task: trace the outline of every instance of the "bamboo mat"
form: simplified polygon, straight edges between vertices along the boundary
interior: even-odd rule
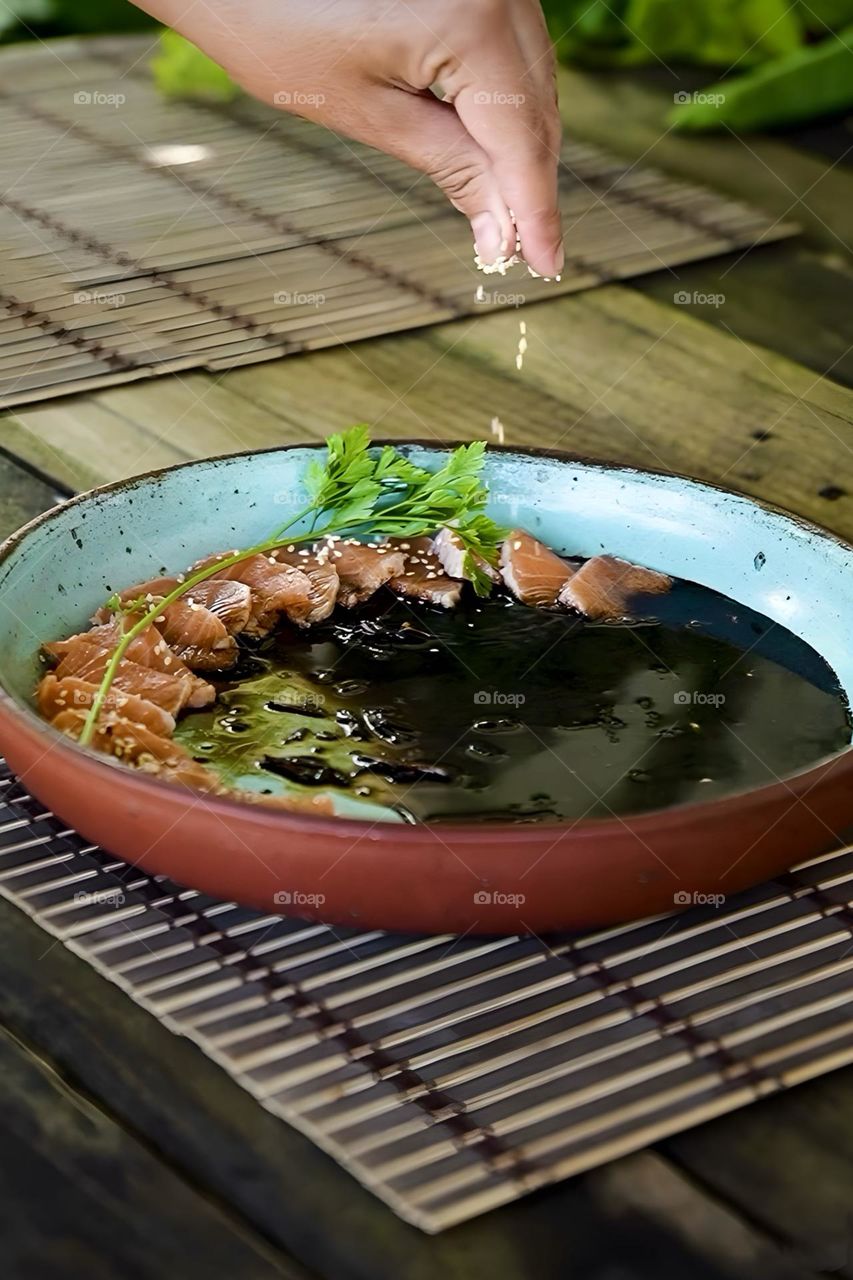
[[[434,1233],[544,1186],[853,1061],[853,848],[839,849],[719,906],[697,905],[682,914],[582,935],[536,938],[409,937],[336,928],[259,914],[147,875],[77,836],[25,792],[0,761],[0,893],[176,1033],[189,1037],[268,1110],[301,1130],[403,1218]]]
[[[521,266],[503,278],[474,271],[469,228],[428,180],[392,159],[244,98],[226,107],[163,101],[154,87],[146,64],[150,42],[135,39],[56,42],[2,52],[0,86],[0,404],[7,406],[193,367],[217,370],[533,301],[779,238],[794,229],[704,188],[673,181],[645,166],[628,165],[589,146],[569,142],[562,153],[561,194],[568,258],[561,283],[533,280]]]

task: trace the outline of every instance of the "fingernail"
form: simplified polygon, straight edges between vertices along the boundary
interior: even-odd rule
[[[501,253],[502,232],[497,220],[489,211],[472,216],[471,221],[478,255],[483,261],[491,264]]]

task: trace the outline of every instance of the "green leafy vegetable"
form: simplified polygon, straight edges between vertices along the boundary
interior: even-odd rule
[[[851,64],[849,32],[853,19],[853,0],[544,0],[545,13],[561,59],[582,65],[622,67],[649,64],[718,66],[733,75],[683,104],[669,117],[674,125],[683,129],[755,128],[790,124],[853,106],[853,68]]]
[[[157,55],[150,62],[157,86],[167,97],[194,99],[217,102],[228,102],[237,95],[238,89],[226,71],[176,31],[165,30],[162,34]]]
[[[439,470],[431,473],[411,463],[390,445],[371,453],[368,426],[360,425],[328,439],[325,462],[312,462],[305,475],[310,504],[262,541],[192,573],[170,593],[150,606],[142,598],[122,603],[118,595],[111,596],[106,607],[122,618],[123,634],[111,656],[79,737],[82,745],[90,744],[102,709],[120,665],[131,644],[168,608],[198,584],[253,555],[270,552],[282,546],[332,535],[417,536],[434,532],[440,526],[451,523],[466,547],[465,569],[479,595],[492,588],[481,562],[495,563],[497,550],[505,532],[483,513],[489,493],[480,478],[486,454],[483,441],[458,447]]]
[[[788,123],[853,107],[853,26],[844,31],[817,44],[799,49],[787,57],[751,70],[748,74],[721,83],[671,111],[669,119],[677,128],[695,131],[714,129],[727,125],[734,130],[747,130]]]

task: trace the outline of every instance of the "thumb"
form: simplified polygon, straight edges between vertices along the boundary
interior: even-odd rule
[[[515,250],[516,236],[514,224],[498,186],[491,162],[482,147],[470,136],[454,108],[429,92],[417,93],[390,87],[381,91],[374,87],[371,93],[372,119],[362,136],[364,141],[400,159],[429,176],[445,194],[454,207],[469,219],[478,253],[484,262],[493,263],[498,256],[508,256]]]

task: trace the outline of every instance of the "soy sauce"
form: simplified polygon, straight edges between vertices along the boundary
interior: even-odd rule
[[[782,626],[714,592],[680,581],[667,596],[636,602],[638,622],[594,625],[576,615],[528,608],[503,595],[480,601],[472,597],[450,612],[378,595],[354,611],[338,610],[330,620],[303,633],[288,625],[246,653],[248,678],[223,687],[217,707],[185,719],[178,735],[195,755],[218,768],[229,782],[266,791],[325,789],[387,806],[408,821],[489,820],[537,822],[622,815],[715,797],[776,780],[849,745],[852,727],[845,697],[832,670],[815,651]]]

